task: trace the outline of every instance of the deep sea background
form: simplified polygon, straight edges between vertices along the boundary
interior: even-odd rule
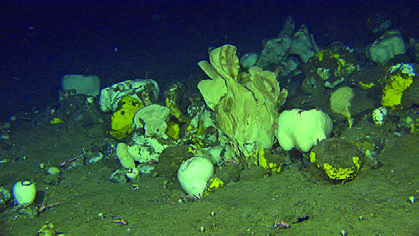
[[[262,51],[263,46],[262,41],[277,36],[281,29],[286,18],[292,15],[298,27],[305,22],[320,48],[338,40],[351,47],[362,49],[381,35],[372,33],[366,26],[366,21],[369,16],[378,13],[383,14],[393,21],[393,29],[399,29],[405,39],[409,37],[417,38],[417,1],[209,1],[175,1],[78,1],[2,1],[0,8],[0,121],[7,121],[9,117],[19,112],[29,112],[42,109],[58,100],[58,93],[62,77],[67,74],[86,74],[97,75],[101,78],[103,87],[127,79],[143,79],[146,75],[161,84],[176,80],[181,81],[200,70],[195,63],[208,58],[208,48],[220,46],[227,43],[236,45],[241,53]]]

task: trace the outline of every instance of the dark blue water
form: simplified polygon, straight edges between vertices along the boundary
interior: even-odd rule
[[[376,13],[383,14],[393,21],[393,28],[400,29],[404,37],[415,36],[417,27],[414,1],[221,1],[207,1],[144,1],[121,3],[114,1],[103,1],[99,4],[91,1],[72,1],[68,5],[61,1],[6,1],[0,5],[0,121],[4,121],[18,112],[45,109],[46,105],[57,101],[61,78],[66,74],[91,74],[100,76],[103,86],[127,79],[143,78],[147,75],[161,84],[176,80],[182,80],[199,71],[196,62],[208,58],[208,48],[222,45],[228,43],[235,45],[242,54],[253,51],[258,52],[262,50],[262,41],[276,36],[280,31],[286,18],[292,15],[297,27],[305,22],[320,47],[325,46],[338,39],[348,45],[361,48],[374,41],[379,35],[371,32],[366,25],[367,18]]]

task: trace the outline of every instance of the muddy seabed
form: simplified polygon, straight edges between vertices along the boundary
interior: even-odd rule
[[[9,134],[15,145],[8,150],[1,150],[2,158],[14,156],[27,158],[0,164],[0,180],[3,187],[10,190],[15,182],[30,179],[36,182],[39,195],[36,200],[39,205],[45,198],[48,203],[60,202],[58,206],[48,209],[35,218],[21,216],[13,217],[8,210],[3,209],[0,235],[35,235],[46,222],[52,222],[56,231],[71,235],[264,235],[414,235],[418,231],[419,219],[415,204],[408,200],[410,196],[417,196],[418,185],[417,181],[419,166],[417,159],[418,147],[418,139],[414,134],[391,138],[377,158],[381,161],[382,167],[369,172],[361,172],[353,181],[343,184],[333,184],[323,181],[314,181],[307,171],[287,167],[278,175],[250,181],[240,181],[213,192],[201,200],[190,202],[177,202],[184,195],[177,182],[172,183],[163,178],[142,177],[138,189],[133,188],[133,183],[118,184],[110,181],[109,177],[118,167],[118,162],[113,166],[103,160],[96,163],[68,169],[62,169],[61,182],[57,185],[47,184],[45,170],[39,168],[40,162],[54,166],[83,152],[83,148],[98,142],[102,142],[103,137],[92,138],[86,135],[86,130],[74,128],[70,130],[59,124],[46,127],[32,127],[29,122],[22,122]],[[309,216],[309,220],[295,224],[286,229],[273,227],[276,219],[281,219],[290,223],[303,216]],[[110,222],[120,217],[128,221],[128,226]]]

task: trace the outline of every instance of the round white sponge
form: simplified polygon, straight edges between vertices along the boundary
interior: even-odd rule
[[[199,198],[201,197],[205,190],[208,182],[212,176],[214,172],[214,167],[211,161],[205,157],[197,156],[191,158],[182,164],[179,169],[177,174],[179,182],[186,193],[191,196],[195,196]]]
[[[296,148],[303,152],[307,152],[315,145],[320,141],[327,138],[330,134],[333,128],[333,123],[329,116],[325,113],[319,110],[314,109],[306,111],[299,109],[297,109],[283,111],[277,119],[277,129],[276,136],[280,145],[283,149],[288,151],[295,147]]]

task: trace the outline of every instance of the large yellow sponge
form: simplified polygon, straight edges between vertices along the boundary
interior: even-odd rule
[[[142,103],[133,98],[129,96],[123,96],[119,102],[118,107],[113,114],[111,124],[112,130],[111,128],[110,134],[114,137],[118,139],[122,139],[132,132],[131,125],[133,121],[133,118],[136,112],[144,106]]]

